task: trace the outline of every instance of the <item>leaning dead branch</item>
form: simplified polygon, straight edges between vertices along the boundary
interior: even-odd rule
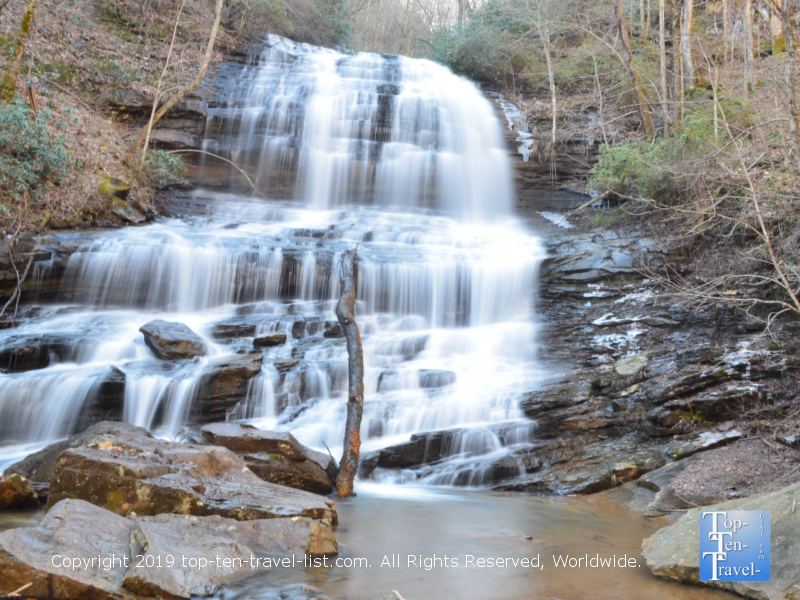
[[[199,70],[195,78],[188,84],[182,87],[177,91],[156,111],[152,115],[146,127],[142,129],[133,144],[131,150],[132,156],[139,157],[142,161],[144,158],[144,150],[140,156],[140,149],[153,127],[171,108],[186,96],[195,90],[200,84],[204,77],[212,56],[220,24],[224,0],[217,0],[215,10],[215,18],[206,48],[206,52]]]
[[[8,253],[17,278],[17,284],[13,293],[0,312],[0,317],[2,317],[12,302],[15,302],[15,306],[12,320],[16,319],[17,311],[18,313],[19,298],[21,295],[21,289],[30,271],[33,261],[33,257],[30,257],[22,276],[20,275],[10,251]]]

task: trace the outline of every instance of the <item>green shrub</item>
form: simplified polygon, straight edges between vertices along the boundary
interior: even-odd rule
[[[723,157],[734,151],[723,117],[734,134],[747,128],[751,119],[743,103],[739,98],[721,95],[718,100],[715,128],[714,102],[707,99],[710,91],[698,87],[687,96],[687,100],[693,101],[683,121],[673,132],[669,139],[629,141],[618,145],[601,147],[599,159],[590,172],[589,186],[600,192],[609,191],[627,196],[649,198],[661,201],[667,201],[685,191],[705,164],[706,157],[719,152],[719,157]]]
[[[188,182],[183,177],[189,172],[183,160],[176,154],[171,154],[162,150],[151,150],[145,158],[144,167],[146,176],[149,182],[153,185],[160,188],[176,185],[184,185]]]
[[[9,204],[20,203],[26,192],[32,201],[37,201],[50,184],[57,183],[67,175],[73,163],[61,138],[53,136],[48,128],[48,123],[60,129],[65,125],[54,118],[48,109],[41,109],[36,116],[28,105],[16,97],[11,103],[0,103],[0,204],[5,206],[7,211]]]

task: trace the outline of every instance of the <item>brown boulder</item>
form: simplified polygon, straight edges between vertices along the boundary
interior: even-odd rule
[[[36,492],[28,480],[17,474],[12,474],[8,475],[0,476],[0,509],[19,508],[36,508],[39,504],[38,497]]]
[[[255,348],[271,347],[285,344],[287,340],[287,333],[271,333],[256,336],[253,341],[253,344]]]
[[[206,443],[225,447],[240,454],[245,463],[255,474],[266,481],[321,494],[331,493],[338,471],[338,466],[331,456],[308,448],[299,443],[290,433],[265,431],[257,429],[251,426],[234,423],[218,423],[205,426],[200,430]]]
[[[154,320],[142,326],[139,330],[144,336],[145,343],[150,348],[157,358],[165,360],[176,360],[193,358],[199,356],[204,356],[207,352],[205,344],[201,338],[187,326],[181,323],[158,320]]]
[[[316,556],[338,554],[338,548],[329,523],[303,518],[287,518],[251,521],[234,521],[217,516],[203,517],[188,517],[164,514],[136,519],[132,534],[143,556],[132,563],[125,575],[124,586],[141,595],[168,598],[185,598],[210,595],[222,584],[251,573],[253,569],[267,569],[286,559],[298,566],[303,564],[305,555]]]
[[[235,521],[217,516],[195,517],[169,514],[152,517],[126,518],[81,500],[64,500],[53,507],[37,527],[13,529],[0,533],[0,595],[14,591],[29,583],[34,584],[25,590],[26,597],[68,600],[136,600],[142,595],[166,598],[186,598],[211,595],[221,585],[251,573],[253,569],[265,569],[294,560],[302,566],[305,555],[315,556],[335,554],[339,551],[329,522],[297,517],[255,521]],[[71,561],[79,559],[79,568],[74,568]]]
[[[5,469],[4,474],[16,473],[33,482],[47,482],[51,480],[57,457],[65,450],[89,444],[97,438],[104,435],[123,436],[123,435],[144,438],[153,438],[146,429],[122,422],[103,421],[95,424],[84,431],[69,438],[50,445],[30,455]]]
[[[126,560],[110,562],[112,557],[130,560],[129,541],[133,523],[129,520],[81,501],[70,500],[53,507],[36,528],[11,529],[0,533],[0,594],[9,593],[30,583],[34,584],[25,590],[25,596],[33,598],[56,598],[62,600],[134,600],[138,597],[121,587],[126,570]],[[109,560],[109,570],[96,562],[77,569],[63,568],[63,557],[89,559],[98,557]]]
[[[224,420],[229,409],[247,397],[250,379],[262,371],[263,357],[261,353],[245,355],[231,355],[212,358],[206,367],[198,386],[197,392],[188,419],[190,423],[205,423]]]
[[[50,483],[49,508],[66,498],[79,498],[122,515],[151,515],[170,513],[199,516],[218,515],[239,520],[248,520],[295,516],[336,521],[335,507],[330,500],[310,493],[265,482],[252,473],[237,455],[225,448],[171,443],[149,437],[124,434],[119,435],[109,434],[96,436],[88,445],[66,449],[57,459]]]

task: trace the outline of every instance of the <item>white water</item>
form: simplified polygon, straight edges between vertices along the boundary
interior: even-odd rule
[[[249,382],[247,395],[228,411],[228,418],[249,418],[259,426],[291,431],[307,445],[340,453],[346,406],[346,351],[343,340],[321,335],[336,319],[332,310],[339,295],[338,265],[341,252],[358,244],[358,321],[364,339],[366,399],[362,432],[364,452],[407,440],[414,433],[460,428],[448,438],[448,460],[415,471],[376,474],[383,481],[470,485],[485,484],[492,464],[532,437],[532,427],[518,408],[518,400],[540,380],[533,302],[543,247],[512,215],[510,165],[492,106],[473,85],[428,61],[369,55],[350,57],[285,42],[254,56],[228,93],[209,112],[207,148],[258,165],[260,181],[281,190],[280,178],[297,178],[290,200],[266,201],[199,190],[176,205],[184,214],[146,226],[97,234],[69,259],[58,306],[47,307],[15,329],[0,332],[0,348],[31,344],[56,335],[66,347],[46,369],[0,376],[0,463],[8,463],[26,451],[74,432],[103,379],[119,371],[126,377],[122,418],[166,437],[181,436],[206,367],[217,356],[253,352],[252,335],[285,330],[291,343],[265,350],[264,370]],[[157,318],[184,323],[204,338],[210,356],[174,364],[154,359],[138,328]],[[235,339],[214,337],[216,325],[243,319],[256,328]],[[295,356],[303,359],[283,374],[274,363]]]

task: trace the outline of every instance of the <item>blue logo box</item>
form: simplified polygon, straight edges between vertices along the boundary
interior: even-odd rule
[[[770,580],[770,513],[766,511],[701,511],[699,516],[700,522],[700,580],[706,582],[712,581],[729,582],[761,582]]]

